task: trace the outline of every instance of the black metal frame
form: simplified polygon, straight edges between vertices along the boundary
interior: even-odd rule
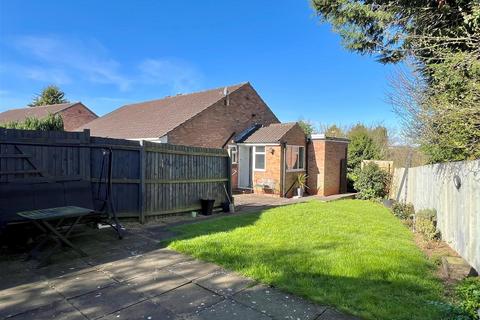
[[[118,219],[117,214],[113,202],[112,190],[113,182],[112,184],[113,168],[113,156],[112,148],[103,149],[102,169],[99,181],[99,191],[102,183],[105,159],[107,159],[108,163],[108,167],[106,179],[106,191],[105,198],[101,200],[103,203],[101,210],[102,214],[106,215],[106,219],[101,221],[106,224],[107,224],[114,229],[120,239],[123,239],[123,233],[122,231],[123,227],[120,223]]]

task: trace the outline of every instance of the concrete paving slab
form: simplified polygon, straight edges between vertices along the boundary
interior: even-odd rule
[[[0,258],[0,290],[3,290],[17,286],[29,283],[33,283],[45,280],[45,277],[42,276],[35,273],[34,264],[29,261],[24,261],[26,254],[17,256],[17,259],[10,258],[4,259],[3,255],[1,260]]]
[[[190,280],[194,280],[212,273],[221,271],[222,269],[217,265],[210,263],[202,262],[197,260],[188,261],[182,262],[166,267],[167,270],[180,275]]]
[[[191,283],[175,289],[152,299],[152,301],[164,307],[177,314],[187,314],[196,313],[217,303],[224,299],[223,297]]]
[[[45,319],[68,320],[83,320],[87,319],[76,309],[72,305],[65,301],[60,301],[50,305],[44,306],[34,310],[26,312],[16,316],[8,319],[10,320],[22,320]]]
[[[137,277],[151,273],[161,268],[180,262],[192,260],[192,259],[184,255],[179,254],[170,250],[166,251],[162,250],[157,250],[151,253],[134,256],[98,266],[100,270],[108,272],[118,281],[125,281]]]
[[[361,319],[353,316],[347,315],[346,315],[335,310],[329,308],[323,313],[322,313],[318,320],[359,320]]]
[[[90,272],[95,270],[94,268],[81,259],[77,258],[75,253],[76,256],[68,255],[64,257],[60,260],[55,259],[49,264],[43,267],[34,270],[35,273],[42,275],[50,279],[64,277],[70,275],[80,274]]]
[[[101,319],[104,320],[166,320],[177,320],[179,317],[172,312],[165,308],[148,300],[147,300],[113,313]]]
[[[188,283],[190,281],[183,277],[173,273],[166,270],[156,270],[148,274],[128,280],[128,284],[133,286],[136,291],[148,297],[154,297],[171,290],[179,287]]]
[[[194,280],[194,282],[201,286],[217,293],[224,296],[229,296],[235,294],[240,291],[248,287],[253,286],[256,282],[243,276],[237,274],[232,272],[221,270],[222,271],[215,272],[201,278]]]
[[[201,311],[198,315],[201,319],[208,320],[232,320],[236,319],[241,320],[266,320],[273,319],[265,314],[243,305],[233,300],[227,299],[206,309]]]
[[[149,252],[145,254],[143,259],[140,263],[146,266],[150,266],[151,265],[156,268],[161,268],[181,262],[189,261],[193,261],[194,259],[190,257],[169,249],[156,249],[156,250]]]
[[[141,255],[135,255],[137,256],[132,256],[122,259],[96,266],[98,270],[105,272],[112,276],[112,277],[118,281],[124,281],[140,275],[143,273],[151,272],[151,270],[144,270],[138,267],[140,259],[144,257]]]
[[[70,275],[64,276],[66,277],[52,279],[49,281],[50,285],[54,287],[54,289],[65,297],[70,298],[82,295],[108,286],[116,283],[116,281],[104,273],[99,271],[93,271],[87,273]]]
[[[31,283],[41,282],[42,281],[46,281],[47,278],[39,274],[37,274],[32,270],[28,270],[19,268],[17,271],[12,271],[1,269],[0,278],[0,291]]]
[[[139,293],[132,289],[132,287],[124,284],[116,284],[105,288],[74,298],[68,300],[73,306],[79,310],[90,319],[96,319],[103,316],[120,310],[144,300],[146,299]]]
[[[93,252],[85,251],[90,255],[84,259],[87,263],[93,266],[98,266],[114,262],[123,259],[131,257],[136,255],[121,249],[115,248],[109,248],[106,250],[101,250],[97,252],[91,253]]]
[[[0,318],[2,318],[15,315],[63,300],[63,297],[50,287],[46,281],[39,281],[41,282],[29,283],[13,287],[5,290],[0,291]]]
[[[301,298],[288,294],[276,289],[262,285],[258,285],[242,291],[233,296],[233,299],[272,317],[280,319],[289,319],[300,320],[314,319],[326,310],[326,308],[309,302]]]

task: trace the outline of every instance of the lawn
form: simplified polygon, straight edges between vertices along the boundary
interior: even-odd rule
[[[440,312],[432,301],[441,301],[442,285],[433,273],[434,268],[414,243],[411,232],[384,207],[371,202],[358,200],[345,200],[327,203],[314,201],[271,209],[256,213],[229,216],[193,224],[171,228],[180,234],[168,244],[170,248],[196,257],[203,260],[214,262],[262,282],[305,297],[321,304],[331,305],[340,310],[367,319],[441,319]]]

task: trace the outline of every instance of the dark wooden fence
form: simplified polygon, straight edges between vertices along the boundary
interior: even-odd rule
[[[153,143],[146,141],[136,141],[95,137],[91,137],[88,130],[81,132],[36,131],[7,129],[1,128],[0,133],[0,183],[32,182],[38,180],[59,180],[82,179],[91,181],[93,197],[101,200],[105,192],[105,177],[108,164],[104,155],[104,150],[112,150],[113,158],[112,173],[114,204],[120,216],[127,217],[137,217],[142,221],[151,216],[196,210],[200,209],[200,198],[214,198],[216,207],[227,200],[225,188],[231,199],[231,169],[229,156],[226,150]]]

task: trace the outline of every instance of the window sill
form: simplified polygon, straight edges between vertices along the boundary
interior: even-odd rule
[[[267,170],[265,169],[253,169],[253,171],[257,171],[264,172]]]
[[[291,172],[303,172],[307,170],[303,169],[290,169],[285,171],[288,173]]]

